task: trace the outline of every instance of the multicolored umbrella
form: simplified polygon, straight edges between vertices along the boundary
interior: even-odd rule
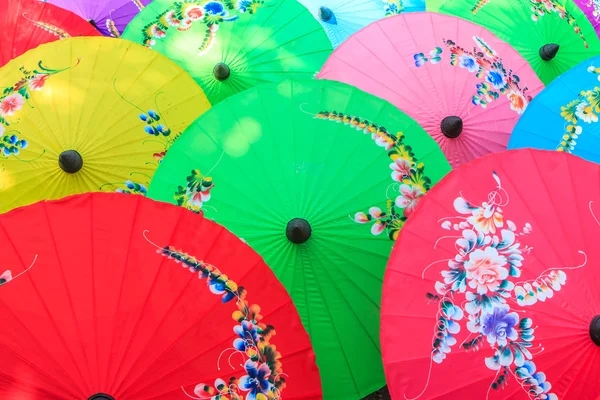
[[[454,170],[429,192],[401,232],[386,271],[382,305],[382,349],[388,385],[393,399],[473,399],[550,400],[593,399],[600,391],[600,296],[596,286],[600,279],[600,249],[595,240],[600,232],[600,186],[591,183],[600,180],[600,167],[568,154],[526,149],[490,155]]]
[[[119,37],[127,25],[145,6],[149,4],[152,0],[52,0],[39,0],[54,4],[62,8],[72,11],[91,23],[105,36]]]
[[[0,0],[0,32],[2,32],[2,46],[0,46],[0,67],[29,50],[42,44],[75,36],[99,36],[100,34],[94,27],[71,12],[64,10],[50,4],[43,3],[38,0]]]
[[[41,400],[58,399],[122,400],[179,399],[321,399],[320,380],[309,338],[303,327],[289,295],[258,254],[223,227],[181,208],[137,196],[103,193],[73,196],[59,201],[38,203],[0,216],[0,238],[4,244],[0,263],[14,278],[2,282],[0,301],[4,313],[0,341],[2,345],[0,398]]]
[[[580,64],[551,83],[532,103],[515,127],[509,143],[509,148],[523,148],[523,147],[555,150],[572,153],[588,160],[600,163],[600,125],[598,119],[600,112],[600,55]]]
[[[544,87],[525,60],[513,49],[486,30],[460,18],[431,13],[415,13],[399,15],[375,22],[346,40],[343,45],[336,49],[317,77],[342,81],[389,101],[417,121],[440,145],[451,165],[456,166],[489,153],[505,150],[513,127],[532,98]]]
[[[45,199],[56,199],[67,195],[99,190],[144,193],[151,176],[170,145],[193,120],[210,106],[203,92],[183,70],[163,56],[130,42],[101,37],[89,38],[74,38],[41,45],[0,68],[0,212]]]
[[[155,0],[130,23],[122,37],[145,45],[169,57],[188,72],[205,91],[212,105],[232,95],[263,83],[278,82],[288,78],[311,78],[324,63],[332,48],[326,34],[319,24],[301,4],[294,0],[242,0],[235,2],[226,0],[173,2],[169,0]]]
[[[454,15],[471,21],[488,29],[515,49],[526,59],[542,81],[547,84],[565,71],[600,52],[600,41],[586,16],[573,1],[554,0],[427,0],[427,10]]]
[[[361,398],[385,385],[379,345],[379,306],[383,273],[393,242],[402,226],[424,193],[451,169],[439,148],[414,121],[387,102],[342,83],[314,80],[288,81],[277,84],[259,86],[223,101],[193,123],[169,151],[150,184],[149,197],[175,203],[214,219],[248,242],[264,258],[291,295],[313,343],[323,383],[324,399]]]
[[[334,48],[338,46],[351,35],[374,21],[390,16],[399,14],[404,12],[425,11],[425,0],[299,0],[322,25]]]
[[[600,35],[600,0],[573,0],[585,14],[588,19],[594,28],[597,34]]]

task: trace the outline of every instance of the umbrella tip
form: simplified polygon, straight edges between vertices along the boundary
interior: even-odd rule
[[[89,397],[88,400],[115,400],[114,397],[111,396],[103,393],[98,393]]]
[[[213,73],[215,78],[220,81],[223,81],[229,78],[230,74],[230,69],[227,64],[220,62],[218,63],[217,63],[213,69]]]
[[[590,324],[589,333],[590,331],[590,336],[593,342],[598,346],[600,346],[600,315],[596,316],[595,316]]]
[[[318,13],[319,19],[323,22],[327,22],[331,20],[334,15],[332,11],[332,10],[327,7],[323,6],[322,5],[319,9]]]
[[[461,118],[457,116],[446,116],[442,121],[440,127],[442,132],[446,137],[451,138],[457,138],[461,134],[463,127],[463,122]]]
[[[306,242],[310,238],[312,231],[310,224],[305,219],[299,218],[294,218],[288,222],[286,229],[286,235],[289,241],[296,244],[300,244]]]
[[[552,44],[547,44],[542,46],[539,50],[539,54],[543,61],[549,61],[551,60],[555,57],[559,50],[560,46],[557,44],[550,43]]]
[[[83,160],[81,154],[74,150],[67,150],[60,153],[58,161],[59,166],[63,171],[68,173],[73,174],[77,172],[82,168],[83,164]]]
[[[98,27],[96,23],[93,19],[89,19],[88,21],[94,28],[98,29]]]

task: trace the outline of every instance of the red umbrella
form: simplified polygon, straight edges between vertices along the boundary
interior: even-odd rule
[[[15,277],[5,281],[0,290],[0,308],[3,314],[0,336],[0,399],[33,399],[206,399],[222,400],[311,399],[321,398],[320,380],[310,342],[288,294],[261,258],[249,247],[227,230],[213,222],[182,208],[133,195],[98,193],[76,196],[58,201],[37,203],[0,216],[1,265]]]
[[[381,340],[386,375],[392,397],[399,399],[477,399],[594,400],[600,391],[600,251],[596,238],[600,233],[600,167],[569,154],[525,149],[490,155],[453,170],[428,193],[403,228],[388,265],[383,291]]]
[[[0,67],[27,51],[45,43],[74,36],[97,36],[101,35],[91,24],[75,14],[53,5],[39,0],[0,0],[0,32],[2,32],[2,46],[0,46]]]

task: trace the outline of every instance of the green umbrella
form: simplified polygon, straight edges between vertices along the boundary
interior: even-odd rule
[[[311,78],[318,71],[332,51],[331,44],[319,22],[296,0],[234,0],[190,1],[154,0],[139,13],[127,27],[122,37],[147,46],[172,59],[190,74],[203,89],[212,105],[234,94],[248,89],[258,84],[281,81],[288,78],[303,79]]]
[[[321,373],[325,396],[329,399],[358,399],[385,385],[379,345],[379,309],[383,274],[395,237],[420,196],[451,169],[437,144],[416,122],[385,101],[342,83],[324,80],[286,81],[276,84],[259,86],[225,100],[196,120],[168,151],[150,184],[149,195],[153,199],[179,204],[215,220],[243,239],[262,255],[289,292],[312,339]]]
[[[427,10],[457,16],[483,26],[508,43],[524,57],[546,85],[558,76],[581,62],[600,53],[600,42],[593,27],[584,14],[572,0],[427,0]]]

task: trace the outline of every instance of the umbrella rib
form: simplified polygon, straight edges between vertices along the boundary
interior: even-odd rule
[[[47,305],[40,293],[29,273],[27,276],[30,280],[36,294],[40,300],[47,315],[51,321],[51,323],[63,345],[71,357],[72,360],[76,367],[78,373],[81,379],[85,380],[77,362],[71,350],[67,345],[66,341],[59,330],[55,320],[51,315]],[[21,265],[25,265],[22,258],[13,242],[10,238],[6,229],[0,220],[0,228],[4,233],[6,237],[8,242],[18,255]],[[73,381],[80,391],[84,391],[74,382],[76,382],[71,376],[70,374],[65,371],[65,374]],[[45,203],[42,203],[42,207],[45,207]]]
[[[117,384],[119,388],[123,382],[117,382],[118,375],[121,370],[125,357],[128,353],[132,342],[137,332],[136,326],[137,327],[144,313],[140,311],[136,321],[133,326],[129,339],[121,356],[117,364],[117,368],[111,385],[111,392],[116,392],[114,385]],[[168,259],[164,258],[159,263],[156,274],[143,302],[142,310],[147,303],[148,299],[154,288],[160,272]],[[176,232],[177,234],[177,229],[176,229],[187,210],[181,208],[179,215],[170,236],[169,242],[173,242]],[[139,206],[141,197],[137,199],[136,212],[134,219],[136,222]],[[116,309],[119,310],[121,296],[123,289],[123,285],[121,285],[119,296],[119,301]],[[127,264],[125,264],[123,270],[123,280],[127,269]],[[134,233],[132,228],[130,235],[130,244]],[[129,250],[126,257],[127,263],[129,263]]]

